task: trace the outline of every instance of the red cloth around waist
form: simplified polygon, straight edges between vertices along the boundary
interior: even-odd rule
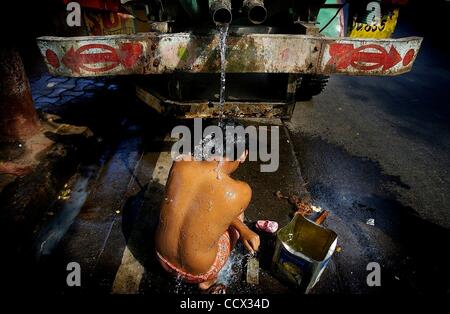
[[[218,242],[218,249],[217,254],[215,260],[210,268],[206,273],[194,275],[186,272],[180,269],[168,261],[158,252],[156,252],[159,261],[163,268],[174,276],[176,276],[184,281],[189,283],[193,283],[197,284],[217,278],[218,274],[225,264],[230,254],[231,250],[231,244],[229,231],[227,230],[220,238]]]

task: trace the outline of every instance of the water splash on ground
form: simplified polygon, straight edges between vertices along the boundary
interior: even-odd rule
[[[220,272],[218,278],[218,282],[226,285],[227,286],[231,286],[236,285],[236,283],[241,281],[242,277],[246,270],[245,265],[246,267],[246,262],[250,256],[250,252],[245,252],[236,248],[232,250],[230,257]]]

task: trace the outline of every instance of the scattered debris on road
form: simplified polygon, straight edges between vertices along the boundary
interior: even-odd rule
[[[326,210],[325,210],[316,218],[315,222],[316,224],[321,225],[325,220],[328,216],[330,212]]]
[[[67,200],[71,197],[71,193],[72,191],[67,183],[64,186],[63,190],[60,193],[57,198],[59,200]]]

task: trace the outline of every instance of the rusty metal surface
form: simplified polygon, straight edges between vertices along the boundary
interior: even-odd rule
[[[258,118],[280,118],[285,116],[285,104],[279,103],[260,103],[238,102],[225,102],[223,110],[223,114],[228,117],[243,118],[247,117]],[[219,117],[221,113],[221,110],[218,104],[212,106],[206,103],[186,103],[182,106],[177,107],[178,111],[177,116],[187,118],[204,118]]]
[[[26,140],[38,133],[40,128],[40,124],[33,102],[29,83],[22,60],[18,52],[15,48],[8,47],[0,48],[0,141],[7,141]]]
[[[136,85],[136,94],[138,98],[159,113],[171,113],[180,118],[206,118],[219,117],[222,111],[227,117],[244,118],[266,118],[270,119],[275,118],[283,118],[289,115],[285,102],[252,102],[226,101],[222,110],[218,102],[201,101],[191,102],[176,101],[166,98],[154,91],[150,91],[143,87]]]
[[[344,73],[354,75],[395,75],[409,71],[419,51],[422,39],[417,37],[384,40],[347,38],[335,39],[318,36],[270,34],[249,34],[238,36],[229,36],[227,40],[227,59],[226,72],[231,73],[292,73],[321,74]],[[132,35],[123,35],[76,37],[40,37],[37,41],[51,74],[69,76],[96,76],[138,74],[157,74],[179,72],[202,73],[214,73],[220,70],[219,41],[218,35],[210,36],[199,36],[187,33],[160,34],[156,33],[143,33]]]

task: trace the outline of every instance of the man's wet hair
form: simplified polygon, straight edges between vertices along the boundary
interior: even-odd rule
[[[211,123],[205,126],[205,128],[209,126],[218,126],[222,131],[222,138],[219,138],[214,132],[206,136],[202,139],[201,143],[195,143],[196,146],[202,145],[202,146],[206,151],[211,153],[211,155],[202,155],[204,161],[213,156],[218,156],[232,160],[237,160],[241,157],[245,150],[248,150],[249,146],[249,138],[247,133],[245,133],[245,126],[233,119],[227,119],[218,124]],[[216,148],[221,146],[223,151],[216,151]],[[242,131],[244,132],[236,132],[237,129]]]

